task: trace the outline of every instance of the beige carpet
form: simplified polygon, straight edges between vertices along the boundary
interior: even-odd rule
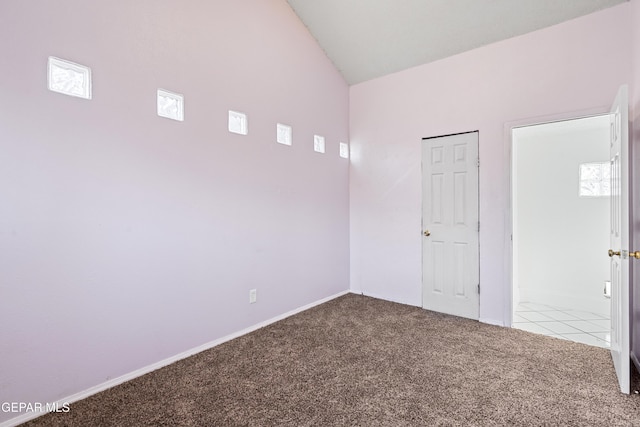
[[[620,395],[608,350],[426,311],[422,309],[355,295],[347,295],[71,405],[71,412],[64,414],[49,414],[27,424],[47,426],[348,426],[499,425],[590,425],[596,426],[640,425],[640,395]]]

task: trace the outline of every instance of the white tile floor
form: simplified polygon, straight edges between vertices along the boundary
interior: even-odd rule
[[[554,337],[605,348],[610,348],[610,319],[603,315],[576,310],[562,308],[527,302],[521,302],[516,308],[513,320],[513,327],[519,329]]]

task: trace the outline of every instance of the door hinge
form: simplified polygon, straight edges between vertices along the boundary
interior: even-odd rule
[[[480,165],[480,160],[481,159],[477,158],[477,167],[481,166]]]
[[[477,287],[477,293],[480,294],[480,284],[478,284]]]
[[[477,224],[477,230],[479,233],[480,229],[480,221],[478,221]]]

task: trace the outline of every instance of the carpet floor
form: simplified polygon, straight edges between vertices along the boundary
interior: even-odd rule
[[[608,350],[513,329],[499,327],[390,302],[349,294],[75,403],[69,413],[51,413],[29,422],[27,426],[416,426],[439,425],[567,425],[620,426],[640,425],[640,396],[620,394]]]

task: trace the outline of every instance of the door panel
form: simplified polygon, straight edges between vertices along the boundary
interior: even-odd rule
[[[611,353],[621,391],[628,394],[630,390],[629,301],[629,190],[628,157],[628,90],[626,85],[620,88],[611,110],[611,142],[610,146],[611,178],[611,194],[610,247],[613,253],[610,250],[611,282]]]
[[[431,183],[432,188],[431,199],[432,224],[442,224],[443,210],[443,203],[442,199],[443,195],[444,174],[433,174],[431,177]]]
[[[466,297],[466,290],[465,286],[467,274],[465,274],[468,268],[470,267],[466,259],[466,255],[469,250],[467,243],[454,243],[454,252],[453,250],[454,258],[453,272],[454,280],[454,295],[457,297]]]
[[[466,189],[466,185],[468,178],[466,172],[454,173],[454,222],[456,226],[466,226],[466,198],[468,197]]]
[[[479,298],[477,289],[479,284],[478,193],[478,132],[467,133],[423,140],[422,158],[423,174],[423,308],[474,319],[479,319]]]

